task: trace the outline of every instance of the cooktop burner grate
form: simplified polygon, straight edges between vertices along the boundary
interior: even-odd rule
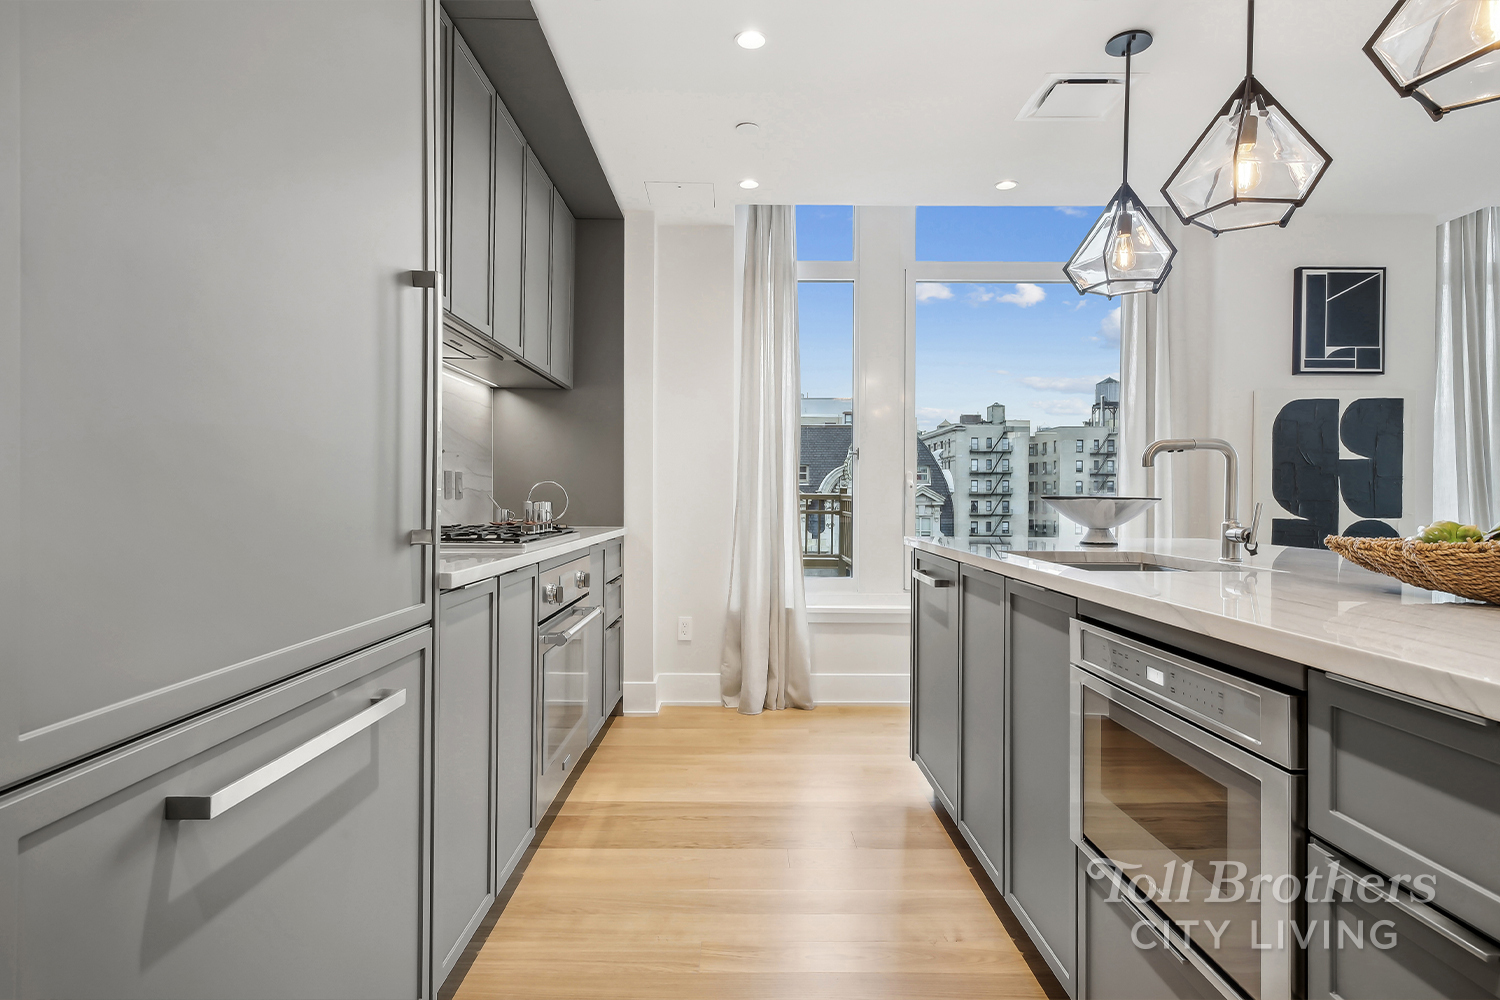
[[[441,528],[441,541],[447,543],[509,545],[519,546],[532,541],[575,533],[576,529],[563,525],[542,525],[514,523],[492,524],[446,525]]]

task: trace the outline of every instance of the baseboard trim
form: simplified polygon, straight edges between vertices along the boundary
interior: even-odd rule
[[[909,674],[897,673],[813,673],[812,690],[815,701],[819,704],[904,704],[909,703],[910,685]]]
[[[722,706],[720,673],[662,673],[657,675],[656,682],[658,706],[676,705],[691,706]]]

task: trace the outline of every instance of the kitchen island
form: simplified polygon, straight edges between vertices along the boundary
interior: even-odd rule
[[[1238,564],[1220,563],[1218,540],[1167,540],[1102,548],[981,556],[908,538],[913,565],[911,757],[1070,997],[1449,997],[1500,995],[1500,761],[1500,608],[1418,590],[1345,563],[1329,552],[1267,546]],[[1301,889],[1343,871],[1387,887],[1366,900]],[[1221,870],[1280,886],[1229,907],[1214,886]],[[1361,933],[1360,947],[1345,947],[1337,925]],[[1332,933],[1306,938],[1312,921]]]

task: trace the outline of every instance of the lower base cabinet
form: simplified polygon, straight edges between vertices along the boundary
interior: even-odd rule
[[[961,643],[960,806],[959,826],[996,885],[1003,885],[1005,814],[1004,773],[1004,728],[994,722],[1005,718],[1005,578],[965,567],[960,580],[961,619],[963,623]]]
[[[1126,901],[1116,883],[1096,866],[1091,872],[1085,857],[1078,853],[1077,875],[1080,885],[1080,938],[1082,945],[1079,1000],[1222,1000],[1224,994],[1178,951],[1160,939],[1143,914]]]
[[[623,691],[622,679],[623,617],[617,619],[606,628],[605,637],[604,672],[603,684],[604,688],[603,710],[605,715],[611,713],[621,700]]]
[[[535,726],[535,601],[536,569],[527,567],[498,578],[497,647],[497,702],[495,862],[501,884],[509,877],[532,840],[537,818],[534,814]]]
[[[1005,730],[1007,781],[1008,854],[1005,864],[1005,897],[1066,990],[1076,997],[1076,933],[1075,849],[1070,837],[1070,622],[1078,610],[1075,599],[1010,579],[1006,585],[1005,641],[1008,649]]]
[[[424,627],[104,755],[0,800],[0,997],[141,998],[289,997],[293,998],[424,997],[425,745],[432,633]],[[211,819],[167,819],[168,797],[206,797],[308,743],[326,749]]]
[[[1389,1000],[1427,1000],[1500,997],[1500,945],[1399,890],[1397,901],[1384,900],[1376,890],[1341,882],[1337,892],[1328,892],[1334,865],[1357,880],[1373,874],[1336,850],[1313,842],[1308,849],[1308,884],[1313,886],[1307,906],[1308,926],[1315,930],[1307,951],[1308,996],[1314,1000]]]

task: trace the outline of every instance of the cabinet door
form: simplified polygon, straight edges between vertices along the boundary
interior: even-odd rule
[[[965,569],[961,581],[962,620],[961,683],[961,826],[998,888],[1003,888],[1004,805],[1005,639],[1005,579],[995,574]]]
[[[524,249],[525,182],[525,149],[523,140],[503,106],[497,99],[497,122],[495,127],[494,182],[493,317],[493,338],[504,347],[518,354],[522,351],[522,284]]]
[[[422,629],[255,694],[0,799],[0,997],[141,998],[289,997],[422,997],[424,993],[425,747],[430,631]],[[318,752],[211,819],[166,819],[168,796],[210,796],[304,746]]]
[[[612,712],[618,704],[622,696],[622,660],[623,618],[618,618],[606,628],[604,672],[604,712],[606,716]]]
[[[535,689],[535,568],[529,568],[500,576],[498,585],[497,664],[497,741],[495,761],[497,778],[496,861],[500,880],[507,878],[531,841],[535,823],[533,814]]]
[[[588,717],[590,721],[589,732],[591,741],[601,727],[606,716],[604,705],[604,669],[607,641],[605,628],[612,620],[608,614],[607,585],[603,582],[605,577],[605,564],[604,549],[602,545],[595,545],[590,552],[590,602],[606,609],[599,622],[598,641],[589,651],[589,669],[588,690],[589,694]]]
[[[1007,583],[1006,727],[1008,855],[1005,866],[1006,898],[1065,988],[1074,996],[1076,953],[1075,849],[1070,837],[1069,624],[1076,611],[1076,600],[1010,579]]]
[[[554,189],[552,213],[550,348],[550,373],[565,385],[571,386],[573,376],[574,267],[576,230],[574,218],[561,197]]]
[[[408,273],[437,266],[437,227],[427,230],[428,170],[426,99],[437,83],[438,48],[419,2],[165,4],[122,0],[97,6],[24,4],[5,71],[20,81],[18,113],[28,124],[4,143],[25,182],[0,186],[0,210],[25,262],[24,293],[12,301],[26,338],[23,353],[0,322],[0,362],[13,389],[0,390],[0,437],[10,480],[35,487],[0,491],[0,636],[0,789],[431,621],[429,549],[409,544],[409,531],[428,525],[426,340],[434,311]]]
[[[495,898],[497,887],[493,844],[494,802],[492,774],[496,754],[494,721],[496,668],[497,584],[493,579],[442,595],[439,658],[435,696],[434,756],[433,891],[433,994],[440,987]]]
[[[959,636],[958,563],[920,552],[914,554],[913,597],[914,602],[912,744],[914,758],[923,768],[949,815],[958,816],[959,666]]]
[[[525,201],[522,328],[524,359],[546,371],[550,364],[550,311],[549,307],[550,277],[552,185],[534,156],[526,149],[524,171]]]
[[[491,259],[494,183],[490,172],[495,144],[496,98],[488,79],[457,32],[453,30],[448,66],[447,218],[448,222],[447,289],[449,312],[483,334],[492,334]]]

